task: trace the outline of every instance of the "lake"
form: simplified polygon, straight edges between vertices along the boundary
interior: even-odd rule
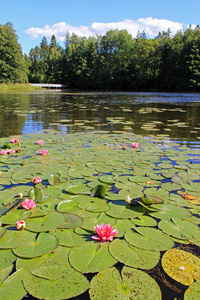
[[[41,270],[45,272],[45,263],[50,264],[53,289],[61,291],[65,285],[65,292],[73,286],[76,288],[68,299],[91,299],[89,293],[98,294],[97,285],[88,289],[87,281],[98,280],[96,273],[105,275],[104,269],[109,269],[110,274],[109,281],[104,276],[103,285],[109,283],[111,278],[117,278],[112,266],[121,272],[125,265],[124,275],[136,278],[145,277],[137,282],[141,282],[143,292],[148,299],[147,293],[151,294],[154,286],[158,284],[162,300],[184,299],[189,285],[183,272],[192,254],[196,255],[195,268],[200,266],[199,257],[199,211],[200,199],[199,195],[200,103],[200,94],[179,93],[77,92],[44,90],[24,93],[0,93],[0,135],[2,143],[1,164],[0,196],[1,200],[1,252],[13,256],[4,262],[11,265],[9,280],[14,272],[18,269],[24,282],[21,298],[26,299],[44,299],[45,285],[36,284],[35,275],[26,276],[24,263],[27,259],[31,263],[36,257],[36,264],[29,267],[37,270],[37,259],[45,260]],[[94,225],[102,223],[110,224],[119,230],[118,234],[112,243],[108,242],[100,248],[97,243],[92,242]],[[10,238],[10,234],[16,234],[15,223],[22,218],[26,218],[26,229],[18,233],[26,236],[26,243],[19,239]],[[30,212],[24,212],[18,201],[23,201],[21,194],[36,201],[37,207]],[[35,241],[35,233],[42,246],[39,250],[26,251],[26,245]],[[54,284],[54,275],[59,274],[61,282],[64,275],[69,279],[70,271],[74,277],[72,281],[65,281],[64,285]],[[77,293],[78,297],[74,298],[80,278],[86,285]],[[98,267],[92,262],[90,267],[95,269],[87,269],[92,257],[98,255]],[[177,261],[182,264],[175,270],[179,276],[174,280],[173,268]],[[13,144],[6,138],[13,135],[20,140]],[[41,176],[38,186],[33,185],[35,175]],[[133,277],[133,268],[137,268],[137,275]],[[181,263],[176,257],[182,252]],[[116,289],[108,287],[109,294]],[[85,253],[89,254],[85,259],[81,256]],[[130,143],[138,144],[134,149]],[[13,289],[8,288],[4,287],[12,293]],[[51,259],[57,263],[51,265]],[[47,252],[50,257],[45,259]],[[64,237],[60,236],[65,230]],[[45,281],[39,278],[39,282]]]
[[[64,134],[82,131],[100,130],[113,131],[130,131],[136,134],[147,135],[159,135],[164,138],[175,140],[194,148],[199,148],[200,142],[200,94],[184,93],[150,93],[114,92],[81,92],[55,91],[45,90],[43,91],[20,93],[4,93],[0,94],[0,137],[25,134],[33,132],[46,132],[52,130],[57,130]]]

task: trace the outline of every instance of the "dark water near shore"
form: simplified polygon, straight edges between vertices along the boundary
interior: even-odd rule
[[[17,135],[40,131],[44,132],[47,130],[58,130],[64,134],[80,131],[97,130],[117,131],[122,130],[134,132],[135,134],[150,135],[165,135],[162,137],[180,141],[192,147],[200,147],[200,94],[178,93],[130,93],[126,92],[122,93],[118,92],[114,93],[110,92],[106,93],[95,92],[95,93],[80,92],[74,93],[54,91],[36,91],[38,92],[16,93],[0,93],[0,137],[6,137],[12,135]]]

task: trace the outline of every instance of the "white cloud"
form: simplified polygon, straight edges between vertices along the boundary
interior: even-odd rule
[[[126,19],[120,22],[104,23],[95,22],[88,26],[80,25],[82,26],[72,26],[63,22],[58,23],[51,26],[46,25],[42,28],[36,27],[31,27],[24,32],[29,35],[34,39],[36,39],[44,36],[48,39],[50,39],[52,35],[56,36],[57,41],[64,41],[66,33],[68,30],[70,34],[74,33],[79,36],[83,36],[87,37],[98,34],[99,35],[103,35],[111,29],[120,29],[118,30],[126,29],[133,37],[136,37],[138,30],[141,32],[144,30],[148,38],[153,38],[157,35],[159,31],[167,31],[169,27],[173,36],[179,30],[183,30],[183,24],[164,19],[160,19],[149,17],[147,18],[140,18],[135,21],[130,19]]]

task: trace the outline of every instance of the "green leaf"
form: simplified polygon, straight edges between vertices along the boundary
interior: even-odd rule
[[[90,298],[91,300],[112,299],[137,299],[139,300],[154,299],[158,300],[161,299],[161,292],[158,285],[154,279],[150,276],[144,272],[136,269],[124,266],[122,270],[122,279],[119,273],[114,267],[100,272],[91,279],[89,290]]]
[[[42,202],[44,201],[42,201],[43,199],[43,192],[42,194],[41,190],[36,187],[32,189],[31,189],[28,194],[28,198],[31,199],[32,199],[39,203]]]
[[[95,186],[92,191],[91,194],[92,197],[96,197],[104,199],[105,197],[105,192],[106,190],[104,185],[100,184],[100,185]]]
[[[151,251],[137,248],[130,245],[124,240],[115,239],[110,245],[109,250],[113,257],[120,262],[123,263],[128,266],[143,269],[150,269],[156,266],[159,261],[160,256],[160,252]]]
[[[190,286],[189,287],[186,291],[184,295],[184,300],[196,300],[200,298],[200,280],[199,280],[195,282]]]
[[[58,229],[51,231],[51,234],[55,236],[58,240],[59,241],[59,245],[70,247],[75,247],[85,244],[88,239],[88,237],[83,235],[79,235],[75,233],[69,229]]]
[[[4,282],[9,275],[13,269],[13,264],[10,265],[4,269],[0,271],[0,284]]]
[[[11,250],[12,249],[0,249],[0,270],[2,270],[6,268],[12,264],[16,259],[16,257]]]
[[[21,300],[27,293],[23,286],[22,280],[21,280],[24,273],[24,270],[19,270],[14,273],[5,280],[1,286],[0,284],[0,299],[19,300]]]
[[[32,218],[26,221],[26,228],[31,231],[36,232],[43,232],[51,230],[56,228],[61,225],[64,221],[65,220],[64,215],[58,212],[50,212],[50,213],[43,217]]]
[[[85,276],[71,268],[65,268],[60,266],[52,265],[48,266],[40,267],[31,272],[37,276],[31,275],[23,279],[25,288],[31,295],[39,299],[51,300],[54,299],[59,300],[64,299],[68,299],[79,295],[86,291],[89,287],[89,283]]]
[[[142,227],[138,227],[133,231],[134,230],[129,230],[125,233],[125,237],[126,241],[130,243],[132,245],[138,248],[149,250],[160,251],[164,251],[169,249],[173,247],[174,243],[170,237],[159,230],[154,228]]]
[[[112,266],[117,262],[109,252],[108,250],[109,242],[107,242],[102,245],[99,244],[101,243],[95,242],[89,242],[79,247],[73,248],[70,252],[69,259],[71,266],[80,272],[85,273],[93,273],[101,271]]]
[[[178,249],[170,249],[163,255],[162,260],[162,266],[164,270],[170,277],[179,282],[182,284],[189,286],[189,285],[193,284],[194,280],[200,280],[200,259],[194,255],[185,251]]]
[[[10,227],[12,228],[8,228],[4,235],[0,238],[0,248],[5,249],[9,249],[9,248],[13,249],[26,244],[33,240],[35,238],[36,234],[28,231],[27,230],[23,230],[17,231],[16,228]]]
[[[195,238],[199,236],[200,232],[200,230],[198,226],[186,220],[182,220],[178,218],[172,218],[172,220],[161,220],[158,225],[158,226],[161,230],[167,234],[179,239],[187,240]]]
[[[48,180],[49,184],[52,185],[58,185],[60,182],[60,178],[58,176],[54,175],[49,175]]]
[[[44,255],[45,254],[52,251],[52,250],[58,246],[58,241],[56,237],[48,233],[40,233],[36,241],[29,242],[28,244],[22,246],[15,249],[13,249],[14,254],[20,257],[27,258],[32,258]]]

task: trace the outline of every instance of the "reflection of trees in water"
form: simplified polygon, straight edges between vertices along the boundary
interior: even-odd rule
[[[60,130],[62,133],[66,133],[85,130],[85,126],[90,127],[96,130],[126,130],[126,127],[135,133],[144,135],[153,134],[168,134],[172,139],[177,138],[187,140],[194,140],[199,134],[198,129],[196,134],[192,132],[200,125],[200,106],[197,100],[198,95],[181,94],[181,96],[173,94],[135,93],[64,93],[44,91],[30,95],[20,94],[0,94],[0,123],[1,127],[0,132],[0,136],[6,136],[14,134],[18,134],[51,128]],[[158,131],[144,130],[141,126],[145,124],[153,124]],[[186,127],[178,127],[179,122],[186,123]],[[115,120],[108,123],[108,118],[112,120]],[[174,122],[169,122],[169,120],[178,120]],[[191,103],[186,102],[191,98]]]
[[[24,125],[26,118],[26,116],[21,115],[25,113],[26,113],[29,107],[29,101],[30,95],[18,94],[13,94],[15,93],[11,94],[0,94],[0,136],[3,137],[16,134],[18,135],[22,133],[22,129]]]

